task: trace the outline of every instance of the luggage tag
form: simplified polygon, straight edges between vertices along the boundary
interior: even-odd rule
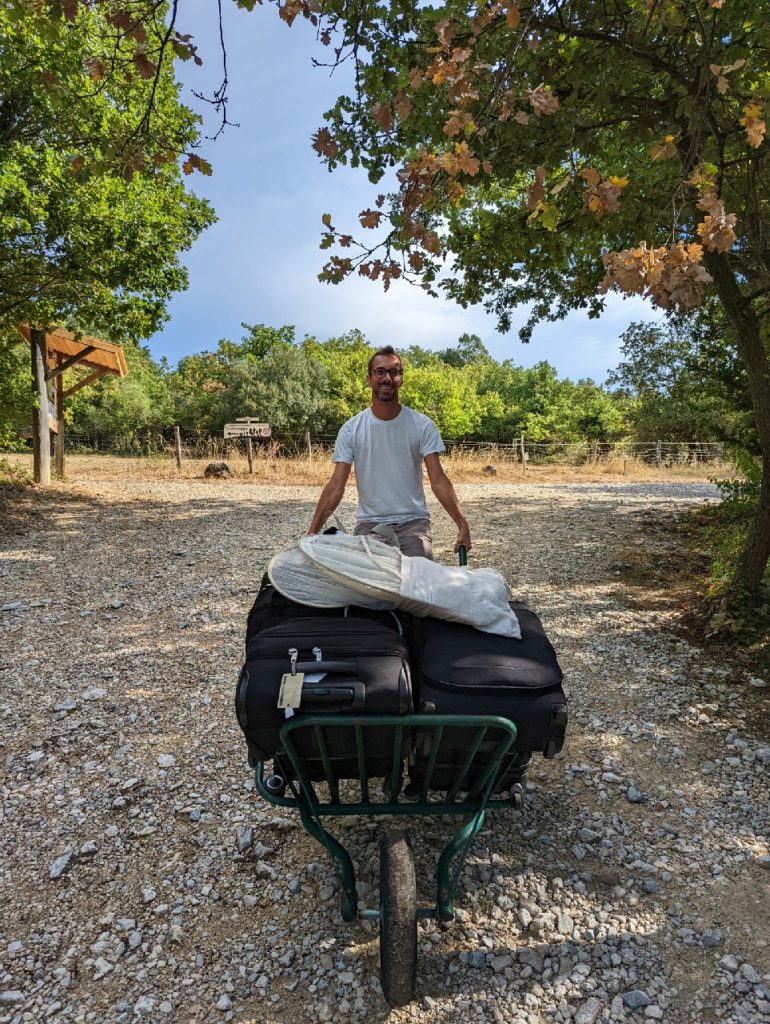
[[[285,717],[292,717],[295,709],[300,707],[302,694],[302,688],[305,677],[304,673],[297,673],[296,668],[298,649],[292,648],[288,651],[291,662],[291,672],[282,674],[278,697],[277,708],[285,710]]]

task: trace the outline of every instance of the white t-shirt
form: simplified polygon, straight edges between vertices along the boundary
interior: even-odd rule
[[[377,419],[370,407],[348,420],[340,429],[332,458],[333,463],[354,464],[358,495],[357,522],[400,523],[429,517],[422,482],[422,461],[426,455],[444,453],[445,447],[435,424],[428,416],[403,406],[393,420]]]

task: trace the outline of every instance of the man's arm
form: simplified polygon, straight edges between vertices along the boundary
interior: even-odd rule
[[[453,550],[457,552],[460,546],[464,546],[468,551],[472,547],[469,527],[452,484],[444,471],[438,453],[432,453],[425,456],[425,463],[429,478],[431,488],[437,499],[458,527],[458,536]]]
[[[350,463],[337,462],[331,477],[321,492],[308,532],[308,534],[316,534],[322,530],[329,517],[338,506],[344,495],[346,485],[351,469]]]

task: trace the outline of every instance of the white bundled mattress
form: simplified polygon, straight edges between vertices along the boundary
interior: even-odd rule
[[[510,592],[504,578],[494,570],[444,566],[422,557],[410,557],[372,537],[335,534],[302,537],[297,546],[274,557],[268,567],[268,573],[275,588],[291,599],[316,607],[326,607],[353,604],[382,609],[397,607],[418,616],[433,616],[471,625],[483,631],[516,638],[521,636],[518,620],[509,605]]]

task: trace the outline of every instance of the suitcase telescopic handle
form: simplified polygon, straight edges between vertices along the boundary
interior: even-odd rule
[[[460,566],[467,566],[467,548],[463,545],[461,545],[458,550],[458,557]]]
[[[355,661],[329,660],[322,660],[320,661],[308,661],[296,663],[296,671],[308,674],[320,672],[331,672],[343,674],[355,674],[357,671],[357,664]]]
[[[333,704],[338,705],[343,701],[345,711],[353,710],[364,711],[366,690],[365,684],[360,681],[351,681],[336,685],[326,685],[322,682],[312,685],[304,685],[302,690],[301,705],[304,709],[309,704]]]

